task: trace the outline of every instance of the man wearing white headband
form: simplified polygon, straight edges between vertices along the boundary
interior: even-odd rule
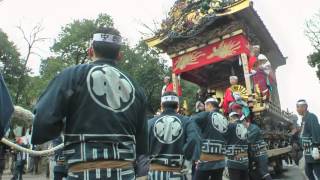
[[[187,180],[186,174],[191,167],[191,160],[195,160],[199,159],[200,153],[201,139],[197,132],[195,124],[187,117],[177,114],[179,103],[179,98],[175,92],[165,92],[161,99],[161,104],[163,111],[161,115],[149,120],[148,125],[150,150],[149,154],[151,163],[148,175],[148,180],[165,180],[169,179],[182,180]]]
[[[232,112],[229,114],[230,124],[229,122],[227,134],[225,137],[226,139],[226,146],[227,166],[230,180],[247,180],[249,179],[248,172],[249,163],[248,159],[248,155],[247,130],[243,123],[244,122],[240,120],[240,116],[241,115],[236,112]]]
[[[68,167],[68,180],[81,180],[104,179],[114,180],[135,179],[134,163],[138,155],[147,153],[148,146],[147,122],[145,117],[146,105],[146,98],[140,87],[128,76],[119,70],[116,66],[116,62],[119,58],[120,51],[122,40],[119,32],[113,28],[101,28],[93,36],[89,51],[89,55],[93,62],[89,64],[77,65],[66,69],[55,77],[46,90],[40,98],[35,108],[35,116],[33,124],[32,144],[41,144],[47,141],[57,138],[63,130],[64,138],[64,154]]]
[[[268,157],[267,150],[268,144],[264,141],[262,132],[258,125],[251,123],[254,121],[249,109],[245,107],[243,115],[244,124],[247,129],[248,154],[249,162],[250,162],[249,167],[249,173],[250,179],[255,179],[272,180],[272,178],[269,172],[268,167]]]
[[[215,98],[210,98],[206,100],[204,104],[205,104],[205,111],[209,112],[213,112],[217,110],[215,109],[219,109],[219,104],[217,99]]]
[[[305,173],[309,180],[311,180],[320,179],[320,159],[319,155],[320,139],[320,127],[317,116],[314,114],[308,111],[308,106],[307,101],[302,99],[297,101],[297,111],[300,116],[302,116],[302,131],[300,135],[300,136],[305,157]]]
[[[225,166],[225,150],[224,152],[225,145],[225,141],[224,137],[226,134],[228,126],[228,120],[220,113],[219,108],[219,102],[214,98],[210,98],[205,101],[205,106],[206,112],[202,112],[197,114],[192,117],[192,121],[196,122],[199,128],[198,128],[202,137],[202,146],[200,159],[197,164],[196,170],[193,177],[193,180],[207,180],[211,179],[218,180],[222,180],[222,177]]]

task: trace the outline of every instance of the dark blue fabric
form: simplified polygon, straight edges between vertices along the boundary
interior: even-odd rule
[[[271,177],[268,171],[268,163],[267,148],[267,144],[264,142],[262,133],[260,129],[257,125],[253,124],[250,124],[250,125],[247,130],[248,130],[248,134],[249,152],[249,157],[251,165],[250,169],[250,173],[253,174],[258,173],[261,179],[270,179]]]
[[[2,138],[7,130],[8,130],[10,123],[10,118],[14,110],[10,95],[7,88],[3,78],[1,74],[0,75],[0,129],[0,138]]]
[[[136,180],[134,169],[96,169],[92,170],[89,170],[81,172],[74,172],[76,173],[69,172],[68,175],[67,180]]]
[[[197,128],[200,132],[202,139],[202,153],[205,153],[215,155],[225,155],[225,138],[226,132],[220,132],[213,126],[213,122],[216,120],[213,118],[213,113],[219,113],[218,109],[217,111],[213,112],[202,112],[195,115],[191,117],[191,121],[193,121],[197,124],[198,128]],[[197,166],[197,169],[201,171],[213,170],[218,169],[225,168],[226,164],[224,160],[220,161],[216,161],[212,162],[201,161]]]
[[[225,137],[226,139],[226,145],[227,143],[226,149],[227,163],[227,167],[231,169],[238,170],[247,170],[248,168],[248,158],[246,157],[237,158],[237,155],[241,153],[242,154],[247,154],[248,148],[248,146],[247,139],[245,138],[240,139],[239,135],[237,133],[237,128],[239,132],[241,129],[240,130],[241,127],[245,128],[242,124],[242,122],[238,121],[239,122],[231,123],[229,124],[227,134]]]
[[[169,179],[169,180],[173,179],[176,180],[187,180],[187,178],[185,174],[182,174],[178,172],[159,171],[149,171],[148,176],[148,180],[165,180]]]
[[[200,136],[196,130],[196,124],[192,121],[190,121],[188,117],[182,116],[178,114],[172,109],[166,109],[161,115],[154,118],[148,121],[149,142],[150,146],[151,163],[155,163],[163,165],[175,167],[179,167],[183,166],[184,159],[189,160],[195,160],[199,159],[201,150],[201,141]],[[157,128],[160,121],[167,118],[176,118],[176,123],[180,125],[180,129],[179,134],[176,134],[176,136],[173,136],[174,141],[166,143],[167,142],[161,142],[157,133]],[[170,130],[174,128],[174,123],[168,123],[167,128],[168,126]],[[169,130],[168,133],[172,133]],[[165,137],[164,133],[162,137]]]
[[[314,147],[318,147],[319,149],[320,143],[320,124],[319,124],[317,116],[315,114],[308,112],[307,113],[302,119],[303,124],[304,122],[304,127],[303,132],[301,136],[301,140],[302,146],[304,150],[305,158],[305,162],[308,163],[320,163],[320,160],[314,160],[311,154],[312,150]]]
[[[55,150],[55,155],[54,157],[55,161],[62,161],[62,160],[64,161],[63,151],[64,150],[60,149],[56,151]],[[57,146],[63,143],[62,137],[61,136],[57,138],[52,141],[52,143],[53,147]]]
[[[37,145],[54,139],[60,136],[62,131],[64,132],[64,143],[63,156],[68,167],[78,163],[97,161],[114,160],[122,160],[129,161],[133,163],[136,159],[136,155],[146,154],[148,151],[147,121],[145,117],[147,104],[145,95],[141,87],[136,83],[127,75],[120,71],[114,64],[115,60],[105,59],[101,59],[89,64],[76,65],[68,68],[63,71],[53,79],[46,90],[40,97],[34,111],[35,115],[33,123],[33,132],[31,138],[31,143]],[[91,180],[96,179],[113,179],[124,180],[135,179],[134,169],[130,170],[120,169],[95,169],[82,172],[78,172],[73,174],[69,172],[67,179]]]
[[[223,178],[223,174],[224,168],[220,168],[222,169],[206,170],[201,170],[197,169],[195,173],[195,174],[192,179],[195,180],[222,180]]]
[[[320,178],[320,164],[316,163],[306,163],[305,166],[305,173],[309,180],[315,180]]]

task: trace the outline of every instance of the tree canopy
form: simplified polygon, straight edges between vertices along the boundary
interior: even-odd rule
[[[95,19],[90,19],[76,20],[68,24],[62,28],[58,38],[50,49],[57,55],[55,60],[49,59],[42,61],[41,68],[41,77],[47,79],[52,79],[55,74],[68,66],[83,63],[87,61],[87,48],[88,50],[90,40],[96,30],[102,27],[113,27],[113,20],[108,14],[101,14]],[[165,65],[165,61],[160,57],[158,52],[149,48],[145,43],[141,41],[136,46],[131,47],[127,44],[123,45],[121,52],[123,56],[122,60],[118,64],[119,68],[127,73],[143,87],[149,100],[149,111],[153,113],[160,107],[160,97],[162,85],[162,80],[167,72],[167,69]]]
[[[53,55],[50,57],[42,59],[38,76],[31,76],[27,74],[25,81],[24,91],[21,95],[18,105],[31,109],[41,94],[53,78],[66,67],[83,63],[88,63],[87,54],[87,50],[91,39],[96,30],[102,27],[113,27],[114,24],[112,18],[106,14],[101,14],[95,19],[88,19],[76,20],[62,27],[57,39],[56,38],[51,48]],[[124,44],[121,50],[122,56],[122,60],[118,61],[117,66],[130,76],[142,86],[148,99],[148,111],[153,114],[160,108],[160,98],[163,85],[163,78],[171,73],[166,61],[155,49],[151,49],[141,40],[137,45],[131,46],[128,44]],[[4,74],[10,90],[15,94],[17,87],[17,78],[24,72],[23,67],[23,61],[20,60],[20,55],[15,46],[12,42],[8,41],[7,35],[0,30],[0,60],[4,62],[5,66]],[[195,85],[182,81],[182,85],[184,90],[184,94],[189,104],[189,108],[193,106],[193,98],[197,89]]]
[[[320,80],[320,10],[318,13],[314,15],[315,16],[308,20],[307,20],[306,24],[306,28],[305,33],[306,35],[309,39],[311,43],[314,48],[314,52],[308,56],[308,62],[311,67],[313,67],[317,68],[317,75]]]
[[[55,42],[51,48],[51,50],[59,56],[64,61],[69,65],[84,63],[87,58],[87,50],[91,39],[95,31],[101,27],[113,27],[113,20],[109,15],[105,14],[100,14],[97,19],[90,19],[76,20],[64,26]]]
[[[17,82],[19,78],[23,72],[23,63],[20,58],[20,54],[17,49],[17,48],[14,43],[8,40],[8,38],[7,34],[0,29],[0,61],[4,63],[3,71],[1,72],[3,75],[7,85],[10,90],[11,95],[14,96],[18,89],[18,84]]]

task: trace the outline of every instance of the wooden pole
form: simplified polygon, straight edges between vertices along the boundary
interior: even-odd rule
[[[247,55],[244,53],[242,53],[240,57],[242,62],[244,75],[245,79],[245,82],[248,95],[251,95],[252,94],[252,90],[251,83],[250,74],[248,66],[248,62]]]
[[[178,94],[178,88],[179,84],[177,75],[174,73],[172,73],[172,77],[173,87],[173,91]]]

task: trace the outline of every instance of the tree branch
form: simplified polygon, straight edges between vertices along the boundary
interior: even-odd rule
[[[306,21],[306,28],[305,33],[308,38],[310,41],[313,47],[318,51],[320,51],[320,30],[319,32],[320,26],[320,12],[314,16],[315,17]]]
[[[24,78],[28,71],[27,65],[31,54],[38,55],[40,58],[41,56],[40,55],[33,51],[32,51],[36,43],[40,42],[45,40],[46,38],[39,37],[41,32],[43,31],[42,25],[43,24],[39,23],[33,27],[28,36],[25,31],[21,25],[21,23],[17,28],[21,33],[25,42],[27,43],[27,53],[24,62],[23,66],[23,70],[19,78],[18,83],[18,91],[16,92],[15,103],[18,103],[20,99],[21,93],[22,95],[25,88]]]

